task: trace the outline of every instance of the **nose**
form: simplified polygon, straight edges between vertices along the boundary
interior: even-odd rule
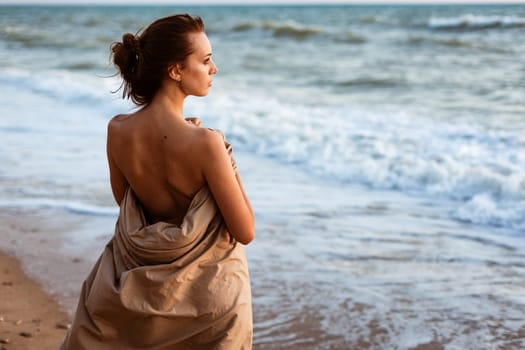
[[[214,61],[210,62],[212,63],[212,65],[210,73],[212,75],[217,73],[218,71],[218,69]]]

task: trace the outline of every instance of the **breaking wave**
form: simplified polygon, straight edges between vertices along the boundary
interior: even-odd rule
[[[431,18],[428,23],[428,26],[433,29],[440,30],[472,30],[479,29],[502,28],[516,28],[525,27],[525,17],[509,16],[483,16],[468,14],[457,17],[445,18]]]
[[[323,28],[315,26],[308,26],[300,24],[294,21],[279,22],[267,21],[261,22],[242,22],[233,27],[233,31],[247,31],[255,29],[259,29],[271,31],[275,37],[290,37],[300,39],[306,38],[310,36],[323,34],[326,32]]]

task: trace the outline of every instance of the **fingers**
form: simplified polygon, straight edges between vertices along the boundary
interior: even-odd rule
[[[195,117],[188,117],[184,119],[189,123],[199,127],[202,126],[202,122],[199,118]]]

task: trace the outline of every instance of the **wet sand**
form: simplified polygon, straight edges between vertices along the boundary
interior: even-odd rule
[[[67,332],[76,304],[81,283],[102,249],[109,235],[103,232],[94,240],[81,243],[91,248],[68,252],[61,248],[65,234],[75,226],[78,230],[86,220],[95,220],[111,222],[113,218],[94,218],[71,214],[58,216],[56,210],[34,210],[8,209],[0,213],[0,225],[3,229],[4,238],[0,253],[0,263],[2,267],[0,279],[0,350],[18,350],[33,349],[50,350],[57,349]],[[254,343],[254,350],[275,349],[275,343],[286,342],[289,349],[313,349],[318,347],[320,338],[327,342],[341,344],[331,349],[346,349],[339,336],[322,335],[314,331],[320,329],[323,318],[315,307],[305,310],[292,319],[288,318],[281,323],[282,314],[276,309],[266,309],[263,304],[256,303],[254,334],[261,336]],[[352,349],[372,349],[374,344],[386,333],[380,325],[371,323],[369,336],[361,339],[352,345]],[[438,341],[417,346],[414,350],[431,350],[444,349]],[[254,290],[254,299],[265,300],[264,291],[274,287],[262,285],[262,291]],[[364,311],[366,305],[356,305],[354,310],[357,316]],[[293,335],[294,341],[287,340],[287,335]]]
[[[2,239],[0,246],[0,326],[0,350],[22,350],[27,349],[56,350],[63,340],[75,309],[82,282],[109,237],[108,232],[103,232],[92,241],[84,237],[66,237],[68,233],[75,232],[81,235],[83,226],[89,222],[101,220],[110,224],[107,228],[111,230],[113,218],[109,217],[96,218],[89,216],[63,212],[57,209],[32,209],[4,208],[0,213],[0,223]],[[76,251],[74,247],[79,240],[83,240],[82,244],[78,244]]]
[[[2,227],[2,242],[0,246],[0,250],[18,259],[25,273],[43,287],[45,291],[58,301],[60,308],[71,316],[75,310],[81,285],[84,279],[101,252],[106,242],[110,239],[114,221],[112,217],[97,217],[72,213],[57,209],[34,209],[4,208],[0,213],[0,227]],[[84,230],[87,225],[94,227],[105,227],[98,233],[87,235]]]
[[[76,214],[61,215],[55,210],[46,210],[8,209],[0,213],[0,227],[3,227],[3,237],[0,255],[1,274],[0,281],[0,350],[23,350],[28,349],[55,350],[61,344],[71,320],[76,304],[81,284],[110,235],[102,231],[94,240],[82,242],[78,251],[69,246],[68,250],[61,249],[68,230],[80,230],[86,221],[99,221],[99,227],[105,222],[111,224],[112,217],[95,218]],[[304,309],[291,318],[283,315],[289,312],[287,305],[292,309],[294,302],[277,286],[263,285],[265,278],[258,278],[259,270],[254,268],[257,289],[254,289],[255,331],[254,350],[275,349],[276,344],[286,344],[287,349],[314,349],[319,347],[319,342],[332,344],[330,349],[347,349],[341,336],[323,334],[319,331],[322,327],[323,317],[315,306]],[[370,332],[352,345],[352,349],[374,349],[375,344],[387,333],[379,324],[373,322],[368,325]],[[282,300],[278,301],[284,308],[267,308],[268,290],[275,290]],[[433,350],[444,349],[442,344],[435,341],[416,346],[413,350]],[[351,311],[359,318],[368,306],[356,304]]]

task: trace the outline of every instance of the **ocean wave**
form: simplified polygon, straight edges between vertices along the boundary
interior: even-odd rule
[[[316,80],[313,84],[321,86],[327,86],[341,88],[346,88],[351,89],[353,88],[366,89],[370,88],[371,89],[387,88],[396,87],[404,84],[404,81],[386,77],[372,76],[364,76],[362,77],[357,77],[352,79],[344,80],[339,79],[336,77],[330,80],[326,79]]]
[[[117,77],[109,77],[109,74],[105,77],[98,76],[94,73],[86,73],[85,70],[89,66],[84,62],[79,62],[75,69],[60,69],[47,71],[43,70],[39,72],[39,77],[37,80],[31,71],[13,68],[9,68],[0,70],[0,89],[2,85],[13,86],[20,90],[55,98],[66,103],[73,103],[88,106],[95,104],[101,107],[105,106],[110,107],[111,100],[108,104],[108,97],[111,91],[115,91],[119,85]]]
[[[383,78],[366,77],[362,78],[359,78],[341,81],[336,81],[334,85],[341,87],[349,87],[370,88],[385,88],[394,87],[400,85],[400,81],[389,78]]]
[[[479,224],[495,225],[515,229],[525,229],[525,215],[521,215],[525,210],[525,148],[519,132],[490,131],[476,125],[421,119],[401,112],[384,114],[353,108],[331,108],[293,105],[275,98],[256,96],[253,91],[254,98],[248,101],[243,97],[229,99],[224,96],[206,105],[206,109],[229,112],[221,115],[219,128],[229,131],[229,138],[244,149],[300,167],[309,173],[331,181],[362,184],[371,188],[392,190],[452,200],[457,206],[449,213],[457,218]],[[483,194],[492,200],[495,209],[489,219],[483,213],[486,208],[486,202],[475,198]],[[206,115],[206,110],[201,110],[196,115]],[[260,105],[254,104],[258,99],[265,102]]]
[[[453,211],[453,216],[459,220],[471,223],[481,224],[499,227],[506,227],[511,223],[516,223],[514,226],[519,229],[525,229],[525,225],[522,220],[525,216],[525,199],[515,201],[502,199],[489,193],[478,193],[457,209]]]
[[[101,26],[103,26],[106,24],[104,20],[100,18],[96,17],[89,17],[84,19],[79,23],[86,27],[93,28]]]
[[[268,30],[272,32],[275,37],[289,37],[299,39],[303,39],[315,35],[325,34],[325,30],[323,28],[315,26],[308,26],[300,24],[291,20],[284,22],[263,21],[261,22],[241,22],[233,27],[233,31],[248,31],[254,29],[259,29]]]
[[[330,39],[337,43],[360,44],[367,42],[367,38],[363,35],[348,31],[333,31],[317,26],[309,26],[298,23],[294,21],[279,22],[265,21],[259,22],[242,22],[235,25],[231,30],[238,32],[242,32],[254,30],[260,30],[269,31],[276,37],[286,37],[299,40],[321,37]]]
[[[385,21],[383,17],[379,16],[370,15],[368,16],[363,16],[358,20],[362,23],[368,24],[381,23]]]
[[[347,32],[342,35],[338,35],[334,37],[334,41],[337,42],[343,43],[358,44],[362,44],[366,42],[367,42],[367,38],[365,36],[351,32]]]
[[[483,16],[468,14],[459,17],[443,18],[431,18],[428,22],[428,26],[433,29],[444,30],[470,30],[479,29],[502,28],[514,28],[525,27],[525,17],[507,16]]]
[[[259,28],[260,26],[258,22],[242,22],[237,24],[231,29],[234,31],[246,31]]]
[[[116,216],[118,213],[118,207],[108,207],[89,204],[80,202],[54,199],[48,198],[17,198],[8,200],[4,199],[0,200],[0,207],[7,208],[36,209],[53,209],[64,210],[69,212],[83,215],[106,216]]]
[[[430,44],[436,44],[450,47],[465,48],[474,48],[475,46],[471,43],[467,41],[456,38],[439,38],[423,36],[413,36],[408,39],[409,44],[415,45]]]
[[[512,48],[504,46],[498,46],[491,44],[478,41],[474,42],[457,38],[434,37],[428,36],[410,36],[406,42],[408,45],[415,46],[442,46],[454,49],[459,49],[468,50],[474,52],[486,52],[504,54],[512,53]]]
[[[68,46],[69,44],[62,39],[64,38],[59,38],[47,35],[43,32],[39,31],[35,31],[35,28],[22,26],[6,26],[0,32],[0,36],[2,40],[12,45],[15,44],[22,47],[31,48],[43,47],[52,48],[63,48]]]
[[[81,71],[92,70],[100,67],[96,64],[92,62],[77,62],[75,63],[69,63],[61,65],[60,69],[61,68],[68,70],[77,71],[75,70]]]
[[[20,47],[30,49],[40,48],[55,49],[79,49],[108,48],[112,40],[107,36],[102,35],[96,36],[92,36],[88,35],[80,37],[77,33],[63,33],[55,29],[49,30],[42,29],[38,30],[34,27],[19,25],[11,25],[0,29],[0,40],[6,43],[10,47]]]

